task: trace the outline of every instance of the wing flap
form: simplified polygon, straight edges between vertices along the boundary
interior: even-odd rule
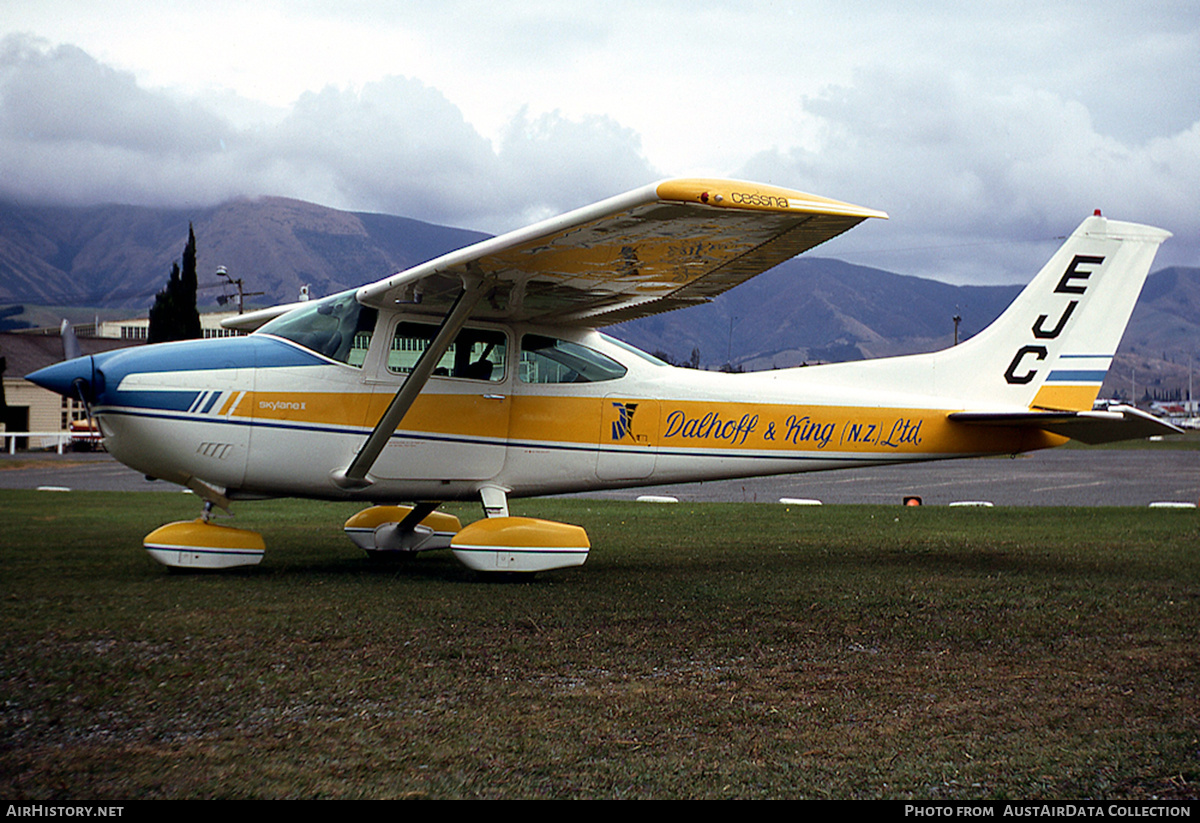
[[[1105,411],[1062,412],[1054,411],[976,412],[967,411],[951,413],[948,418],[957,422],[975,425],[1024,427],[1038,428],[1091,445],[1183,433],[1181,429],[1134,407],[1121,405],[1111,407]]]
[[[735,181],[709,180],[673,180],[640,189],[523,229],[470,246],[359,289],[358,301],[378,307],[404,302],[409,310],[440,315],[467,280],[482,279],[489,292],[476,311],[474,317],[546,323],[604,325],[703,302],[788,259],[843,232],[869,217],[887,217],[883,212],[779,188]]]

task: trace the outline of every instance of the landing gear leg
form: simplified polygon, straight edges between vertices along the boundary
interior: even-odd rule
[[[488,518],[509,517],[509,512],[507,500],[507,490],[494,486],[485,486],[480,491],[484,512]]]
[[[423,502],[413,506],[375,506],[357,513],[345,522],[344,531],[350,539],[372,557],[381,558],[392,556],[412,556],[421,551],[449,548],[452,536],[462,527],[457,517],[437,510],[439,502]]]

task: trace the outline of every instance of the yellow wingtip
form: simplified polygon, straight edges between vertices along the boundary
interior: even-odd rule
[[[663,200],[696,203],[717,207],[772,211],[786,213],[800,212],[818,214],[843,215],[887,219],[885,212],[807,193],[775,186],[736,180],[697,178],[681,178],[663,181],[656,186],[656,195]]]

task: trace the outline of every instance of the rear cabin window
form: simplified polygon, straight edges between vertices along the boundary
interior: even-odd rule
[[[605,341],[622,349],[655,366],[666,367],[670,366],[666,362],[626,342],[602,333],[600,335]]]
[[[573,342],[539,335],[527,334],[522,339],[520,366],[521,382],[539,384],[589,383],[618,379],[626,374],[626,368],[615,360],[595,350]]]
[[[507,336],[502,331],[466,328],[461,331],[435,367],[433,375],[499,382],[505,378]],[[438,326],[402,321],[396,326],[388,356],[387,369],[399,375],[411,373],[418,359],[431,343],[438,330]]]

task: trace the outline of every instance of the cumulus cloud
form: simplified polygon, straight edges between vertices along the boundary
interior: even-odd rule
[[[50,144],[78,144],[121,148],[150,155],[185,154],[215,147],[229,132],[222,120],[198,108],[139,88],[134,77],[102,65],[80,49],[67,45],[47,50],[28,38],[13,36],[0,41],[0,131],[7,138]]]
[[[54,46],[23,34],[0,39],[0,199],[61,204],[125,203],[173,207],[210,205],[241,196],[282,195],[343,209],[382,212],[499,233],[663,177],[642,146],[649,138],[610,115],[532,106],[518,109],[486,137],[444,91],[414,76],[395,76],[303,93],[289,107],[269,111],[228,91],[192,96],[150,87],[73,46]],[[1200,114],[1192,101],[1191,117],[1174,111],[1155,128],[1112,128],[1115,117],[1095,83],[1072,95],[1061,77],[1051,89],[1032,76],[983,76],[979,68],[948,71],[926,60],[900,61],[869,61],[819,92],[771,85],[769,121],[787,123],[792,140],[755,153],[737,142],[732,165],[711,172],[761,180],[885,209],[894,220],[863,227],[832,243],[824,252],[869,265],[960,282],[1009,282],[1034,273],[1061,237],[1098,206],[1112,217],[1160,225],[1176,233],[1160,254],[1159,264],[1200,264]],[[724,119],[717,87],[708,76],[694,87],[704,89],[706,106],[692,106],[722,128],[680,128],[677,115],[637,120],[646,130],[657,124],[658,155],[672,174],[694,174],[668,152],[699,139],[719,147],[753,117]],[[658,96],[687,102],[687,84]]]
[[[852,85],[836,87],[797,104],[820,123],[816,147],[759,153],[746,164],[747,177],[799,181],[813,189],[887,210],[894,219],[885,231],[876,229],[866,241],[846,239],[846,250],[880,244],[914,252],[908,266],[894,258],[877,264],[922,274],[958,281],[1004,280],[1010,271],[1033,275],[1047,249],[1046,242],[1071,230],[1096,207],[1113,218],[1157,224],[1175,233],[1160,259],[1196,263],[1200,230],[1200,122],[1173,136],[1132,142],[1100,133],[1086,105],[1047,91],[1018,87],[1004,93],[986,93],[959,78],[928,72],[860,72]]]
[[[639,135],[608,117],[594,116],[571,120],[555,111],[532,119],[523,110],[513,119],[500,144],[498,152],[503,183],[502,197],[529,204],[518,216],[518,224],[524,224],[549,217],[647,183],[659,176],[642,154]]]
[[[459,110],[439,92],[413,79],[391,77],[365,86],[360,90],[328,88],[301,96],[285,120],[261,134],[246,137],[263,163],[273,166],[268,179],[271,187],[331,205],[389,211],[418,216],[428,214],[438,219],[476,217],[467,207],[494,176],[495,157],[490,144],[465,122]]]
[[[145,201],[148,195],[185,182],[196,174],[192,164],[214,154],[234,134],[226,122],[198,106],[140,88],[132,75],[114,71],[73,46],[50,47],[29,37],[12,36],[0,41],[0,194],[6,198],[68,203],[124,200],[127,191],[133,201]],[[183,198],[191,203],[196,194],[189,185]]]
[[[9,36],[0,44],[0,196],[11,200],[62,203],[118,202],[168,206],[211,204],[239,196],[284,195],[345,209],[385,212],[491,231],[502,231],[607,196],[654,178],[636,134],[605,117],[516,116],[497,147],[467,123],[458,107],[437,90],[413,78],[390,77],[355,88],[330,88],[303,94],[285,114],[240,127],[195,102],[140,87],[133,76],[113,70],[73,46],[56,47],[22,36]]]

